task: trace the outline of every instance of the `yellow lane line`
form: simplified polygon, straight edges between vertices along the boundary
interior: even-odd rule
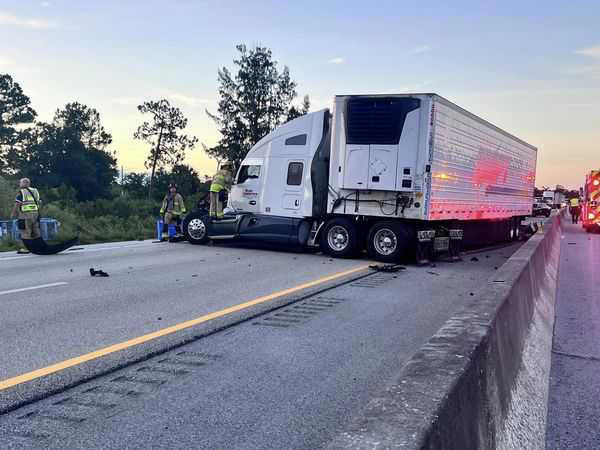
[[[366,269],[369,265],[362,265],[356,268],[332,274],[297,286],[272,293],[241,304],[236,305],[187,321],[129,340],[116,344],[73,358],[39,369],[0,381],[0,391],[4,390],[35,379],[111,354],[188,328],[215,319],[237,312],[262,303],[340,278]]]

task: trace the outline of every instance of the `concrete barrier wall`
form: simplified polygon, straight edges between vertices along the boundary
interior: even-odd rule
[[[473,449],[513,449],[544,448],[555,295],[560,247],[560,220],[557,216],[546,222],[543,231],[535,235],[518,250],[474,296],[472,304],[451,319],[411,358],[397,379],[379,396],[373,399],[352,423],[330,443],[329,448]]]

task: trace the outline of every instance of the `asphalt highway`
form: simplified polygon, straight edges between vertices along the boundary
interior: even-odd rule
[[[195,246],[185,243],[169,244],[146,241],[78,247],[82,249],[53,256],[17,256],[13,253],[0,255],[0,380],[176,324],[230,306],[316,279],[322,276],[365,265],[364,261],[331,259],[318,255],[216,246]],[[109,274],[108,278],[90,276],[89,268],[100,269]]]
[[[587,234],[580,226],[568,223],[570,217],[567,215],[563,223],[564,231],[561,248],[551,371],[547,427],[547,449],[600,449],[600,410],[598,406],[600,398],[600,298],[598,291],[600,276],[600,234]]]
[[[318,448],[330,440],[371,397],[386,386],[409,358],[451,315],[476,298],[477,289],[519,246],[513,245],[466,255],[462,263],[438,263],[433,267],[409,267],[396,273],[374,273],[286,306],[209,335],[0,416],[0,442],[8,448]],[[0,381],[12,379],[24,389],[29,385],[18,376],[86,354],[199,317],[212,318],[211,314],[242,304],[252,311],[254,298],[262,301],[349,272],[361,274],[368,260],[334,260],[321,255],[218,246],[198,247],[185,243],[165,244],[141,242],[92,246],[51,257],[0,255]],[[89,267],[106,271],[109,278],[90,277]]]

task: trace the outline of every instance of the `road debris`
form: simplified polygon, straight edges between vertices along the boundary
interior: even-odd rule
[[[381,272],[393,273],[397,272],[401,270],[406,270],[406,267],[394,264],[385,264],[381,265],[375,264],[373,265],[369,265],[369,268],[376,271]]]
[[[89,271],[91,276],[94,277],[98,276],[99,277],[109,277],[109,274],[105,272],[102,270],[97,270],[93,268],[90,268]]]

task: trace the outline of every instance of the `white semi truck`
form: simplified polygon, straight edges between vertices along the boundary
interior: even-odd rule
[[[537,149],[436,94],[401,94],[397,95],[344,95],[335,97],[333,108],[313,112],[282,125],[259,141],[249,152],[241,164],[229,197],[228,206],[233,213],[220,220],[210,219],[204,210],[194,211],[184,219],[184,232],[190,242],[200,244],[217,239],[258,241],[310,247],[319,246],[327,254],[338,257],[352,257],[365,248],[373,259],[389,262],[416,252],[418,262],[427,262],[436,251],[449,251],[453,258],[457,258],[461,240],[484,243],[517,239],[521,220],[532,213]]]
[[[548,190],[543,192],[543,201],[553,208],[559,209],[566,200],[565,196],[562,192],[557,189],[556,191]]]

